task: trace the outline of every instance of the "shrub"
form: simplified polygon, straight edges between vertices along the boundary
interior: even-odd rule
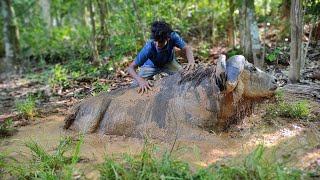
[[[49,80],[50,85],[54,87],[55,86],[60,86],[64,87],[68,86],[70,81],[68,75],[68,71],[60,65],[55,65],[53,69],[51,71],[51,76]]]

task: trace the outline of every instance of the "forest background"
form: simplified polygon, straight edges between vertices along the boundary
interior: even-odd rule
[[[68,84],[68,79],[76,79],[84,75],[88,76],[97,77],[101,75],[105,77],[113,73],[120,63],[132,60],[149,39],[149,27],[151,22],[158,19],[163,19],[172,24],[174,30],[178,32],[194,48],[196,59],[200,62],[216,58],[214,53],[225,53],[229,55],[242,54],[257,66],[263,68],[265,60],[269,63],[279,63],[279,59],[284,56],[285,52],[289,52],[292,36],[290,28],[290,8],[295,5],[299,32],[295,36],[300,36],[300,49],[315,43],[319,40],[319,26],[320,2],[316,0],[297,1],[283,0],[231,0],[227,1],[217,0],[203,0],[199,1],[189,0],[172,1],[168,0],[161,1],[157,0],[143,1],[145,0],[120,1],[90,0],[73,1],[69,0],[2,0],[1,4],[2,14],[0,27],[3,31],[0,37],[0,52],[1,62],[0,69],[2,80],[13,74],[20,74],[24,72],[34,72],[34,66],[39,70],[51,70],[46,79],[51,79],[51,85]],[[295,59],[303,64],[304,55],[301,55]],[[289,54],[287,60],[281,61],[285,66],[289,64]],[[220,47],[219,52],[212,52],[214,47]],[[291,80],[296,82],[299,78],[299,74]]]

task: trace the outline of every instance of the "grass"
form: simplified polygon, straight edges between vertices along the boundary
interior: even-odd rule
[[[283,96],[284,94],[283,90],[279,90],[276,94],[276,104],[275,104],[268,106],[267,111],[266,109],[266,114],[271,117],[278,117],[276,116],[291,118],[295,118],[306,119],[310,117],[311,115],[310,104],[305,100],[300,101],[296,102],[289,102],[285,100],[283,100]]]
[[[13,120],[11,119],[7,119],[9,120],[5,120],[3,123],[3,124],[0,125],[0,137],[3,137],[11,135],[11,133],[15,131],[16,129],[13,127],[12,126]]]
[[[36,115],[37,114],[35,108],[35,104],[36,106],[35,100],[32,96],[28,96],[28,98],[22,101],[19,101],[15,103],[16,110],[25,118],[28,119],[33,119]]]
[[[236,158],[230,160],[230,164],[215,163],[207,167],[198,166],[197,169],[193,169],[188,163],[178,158],[174,158],[170,152],[166,152],[159,158],[155,144],[146,142],[142,151],[138,155],[124,154],[117,156],[106,156],[104,161],[96,166],[100,174],[100,179],[189,179],[191,180],[206,179],[210,180],[221,179],[231,180],[236,179],[246,179],[250,180],[261,179],[304,179],[311,178],[313,174],[286,166],[286,162],[270,156],[270,154],[265,154],[265,147],[261,144],[253,151],[247,155],[244,159]],[[27,157],[23,160],[19,160],[12,158],[0,151],[0,173],[9,178],[14,177],[18,179],[65,179],[86,178],[83,174],[78,175],[75,166],[79,160],[79,152],[84,141],[83,134],[73,150],[72,156],[64,156],[71,149],[73,140],[68,137],[61,139],[54,152],[50,153],[37,143],[32,140],[24,145],[29,148],[31,152],[32,157]],[[199,153],[197,148],[194,148],[195,156]]]
[[[161,158],[156,158],[154,148],[144,148],[140,154],[136,155],[124,155],[121,157],[107,157],[103,163],[97,166],[101,176],[100,179],[214,179],[224,179],[228,180],[237,179],[248,179],[252,180],[259,179],[301,179],[312,176],[306,172],[285,166],[286,162],[277,162],[276,160],[272,160],[264,154],[266,148],[262,145],[259,145],[256,149],[247,156],[243,161],[229,165],[220,164],[216,163],[209,166],[208,168],[198,167],[198,170],[193,170],[187,162],[173,158],[169,152],[164,153]]]
[[[21,161],[11,157],[0,154],[0,171],[2,171],[2,174],[7,174],[8,178],[13,177],[20,179],[73,179],[74,174],[75,170],[74,166],[79,160],[79,151],[82,144],[84,140],[84,136],[80,136],[80,139],[77,144],[73,156],[70,157],[65,155],[71,149],[73,141],[70,137],[65,137],[61,138],[57,147],[53,153],[50,153],[44,149],[41,145],[32,140],[25,143],[25,146],[28,147],[31,152],[31,157],[27,156],[23,156]]]

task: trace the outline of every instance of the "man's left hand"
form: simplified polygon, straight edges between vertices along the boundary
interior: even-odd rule
[[[193,63],[189,63],[183,67],[185,68],[183,69],[188,70],[186,71],[192,70],[197,67],[197,64]]]

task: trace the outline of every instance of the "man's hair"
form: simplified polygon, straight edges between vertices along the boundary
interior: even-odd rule
[[[151,39],[153,39],[161,43],[166,41],[170,36],[173,31],[170,24],[166,23],[164,20],[160,20],[158,21],[154,21],[151,25],[151,29],[150,27],[151,33]]]

